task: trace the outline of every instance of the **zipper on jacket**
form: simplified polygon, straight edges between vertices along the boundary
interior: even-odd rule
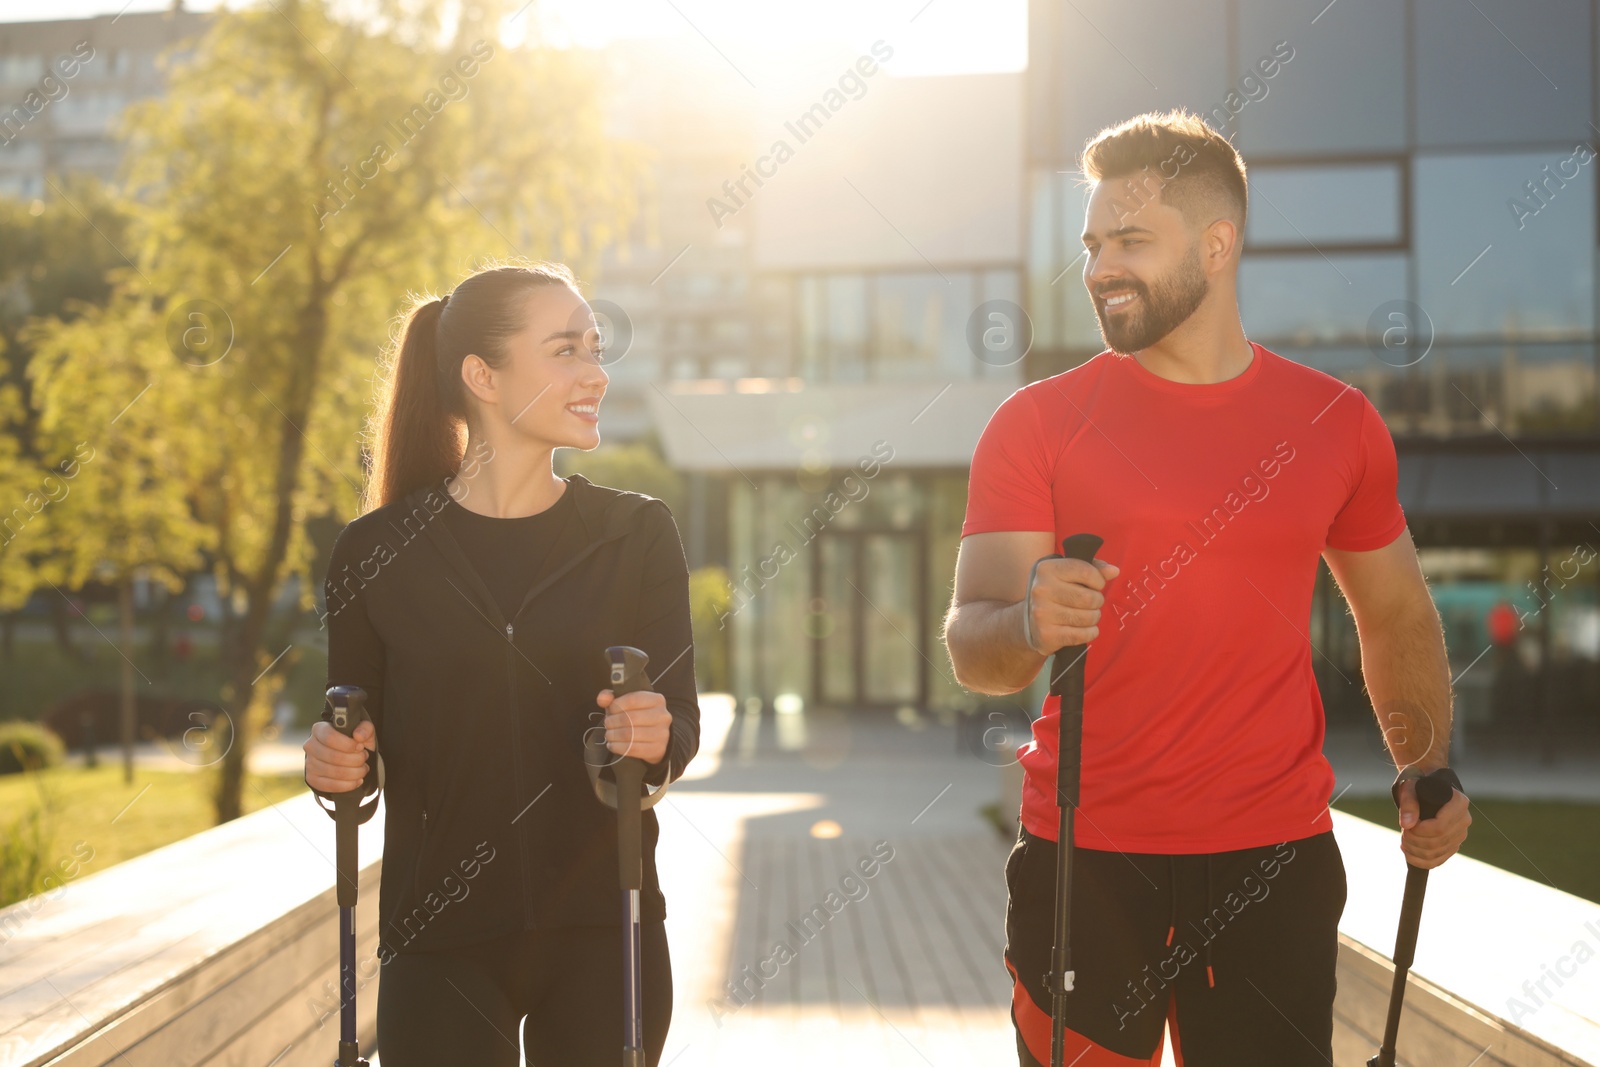
[[[521,755],[521,737],[518,721],[516,650],[513,640],[514,632],[513,621],[506,621],[505,628],[508,643],[507,652],[508,686],[512,729],[516,795],[519,803],[524,793]],[[512,615],[512,620],[520,616],[543,591],[603,545],[622,538],[624,534],[618,533],[588,544],[528,591],[521,604]],[[520,832],[517,836],[519,859],[522,868],[524,925],[527,930],[533,927],[533,906],[532,901],[534,882],[530,869],[524,835]],[[498,616],[498,607],[490,598],[490,606]]]
[[[417,895],[419,903],[421,899],[418,890],[420,879],[421,860],[424,853],[428,828],[428,811],[424,808],[422,814],[422,828],[413,868],[413,895]]]
[[[518,723],[515,647],[512,641],[514,634],[513,623],[507,622],[505,628],[508,641],[507,652],[508,687],[514,770],[514,789],[519,802],[524,794],[520,730]],[[522,900],[525,929],[532,926],[532,907],[531,902],[533,883],[530,873],[524,831],[518,830],[516,834],[517,847],[522,878]]]

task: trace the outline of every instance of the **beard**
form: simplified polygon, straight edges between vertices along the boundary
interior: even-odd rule
[[[1132,279],[1107,285],[1108,289],[1130,289],[1138,294],[1134,307],[1125,312],[1112,314],[1096,299],[1094,305],[1102,337],[1110,350],[1122,355],[1130,355],[1157,343],[1190,317],[1202,302],[1208,291],[1209,284],[1201,267],[1197,242],[1182,262],[1167,275],[1148,287]]]

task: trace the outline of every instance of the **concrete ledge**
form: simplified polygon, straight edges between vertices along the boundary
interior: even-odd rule
[[[1600,1065],[1600,905],[1459,855],[1431,874],[1415,962],[1408,983],[1398,1054],[1407,1067]],[[1335,811],[1335,831],[1346,866],[1349,894],[1341,926],[1335,1038],[1336,1063],[1362,1063],[1376,1050],[1382,1034],[1393,971],[1389,956],[1393,949],[1405,874],[1398,833]]]
[[[338,947],[331,822],[306,794],[68,884],[51,899],[22,902],[0,912],[0,928],[11,935],[0,947],[0,1067],[83,1067],[116,1063],[124,1067],[181,1067],[200,1063],[246,1067],[325,1067],[336,1052]],[[384,814],[382,810],[361,830],[361,905],[358,914],[358,948],[367,975],[376,972],[377,905]],[[363,1047],[375,1038],[376,980],[361,988],[358,1000]]]

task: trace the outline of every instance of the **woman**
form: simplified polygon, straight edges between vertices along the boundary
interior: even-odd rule
[[[553,450],[598,446],[598,409],[608,383],[592,314],[565,266],[506,266],[473,274],[447,296],[412,308],[377,409],[367,511],[339,533],[327,577],[330,683],[362,686],[372,718],[350,740],[320,721],[306,745],[306,782],[323,793],[377,787],[367,751],[382,746],[387,806],[381,890],[377,1043],[385,1067],[517,1065],[519,1021],[528,1064],[547,1067],[616,1063],[623,1038],[622,934],[614,811],[597,800],[585,762],[584,734],[603,725],[607,749],[646,761],[646,782],[657,787],[679,776],[697,749],[699,732],[685,560],[673,518],[660,501],[554,475]],[[641,903],[644,1028],[648,1064],[659,1062],[673,1002],[664,909],[653,859],[658,821],[646,809]],[[612,699],[604,649],[629,644],[647,652],[654,689]]]

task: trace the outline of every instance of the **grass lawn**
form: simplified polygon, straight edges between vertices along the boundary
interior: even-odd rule
[[[6,870],[0,873],[0,907],[40,890],[39,879],[66,863],[77,862],[79,875],[94,872],[214,826],[211,792],[218,771],[173,772],[136,770],[134,784],[125,786],[120,761],[89,769],[67,766],[40,773],[0,777],[0,851]],[[251,776],[246,779],[242,804],[248,813],[306,791],[299,774],[267,777]],[[25,869],[31,865],[38,869],[31,879]]]
[[[1592,901],[1600,902],[1600,804],[1549,801],[1471,800],[1472,825],[1461,853],[1479,860]],[[1388,798],[1342,799],[1336,806],[1337,810],[1398,830],[1396,810]]]

